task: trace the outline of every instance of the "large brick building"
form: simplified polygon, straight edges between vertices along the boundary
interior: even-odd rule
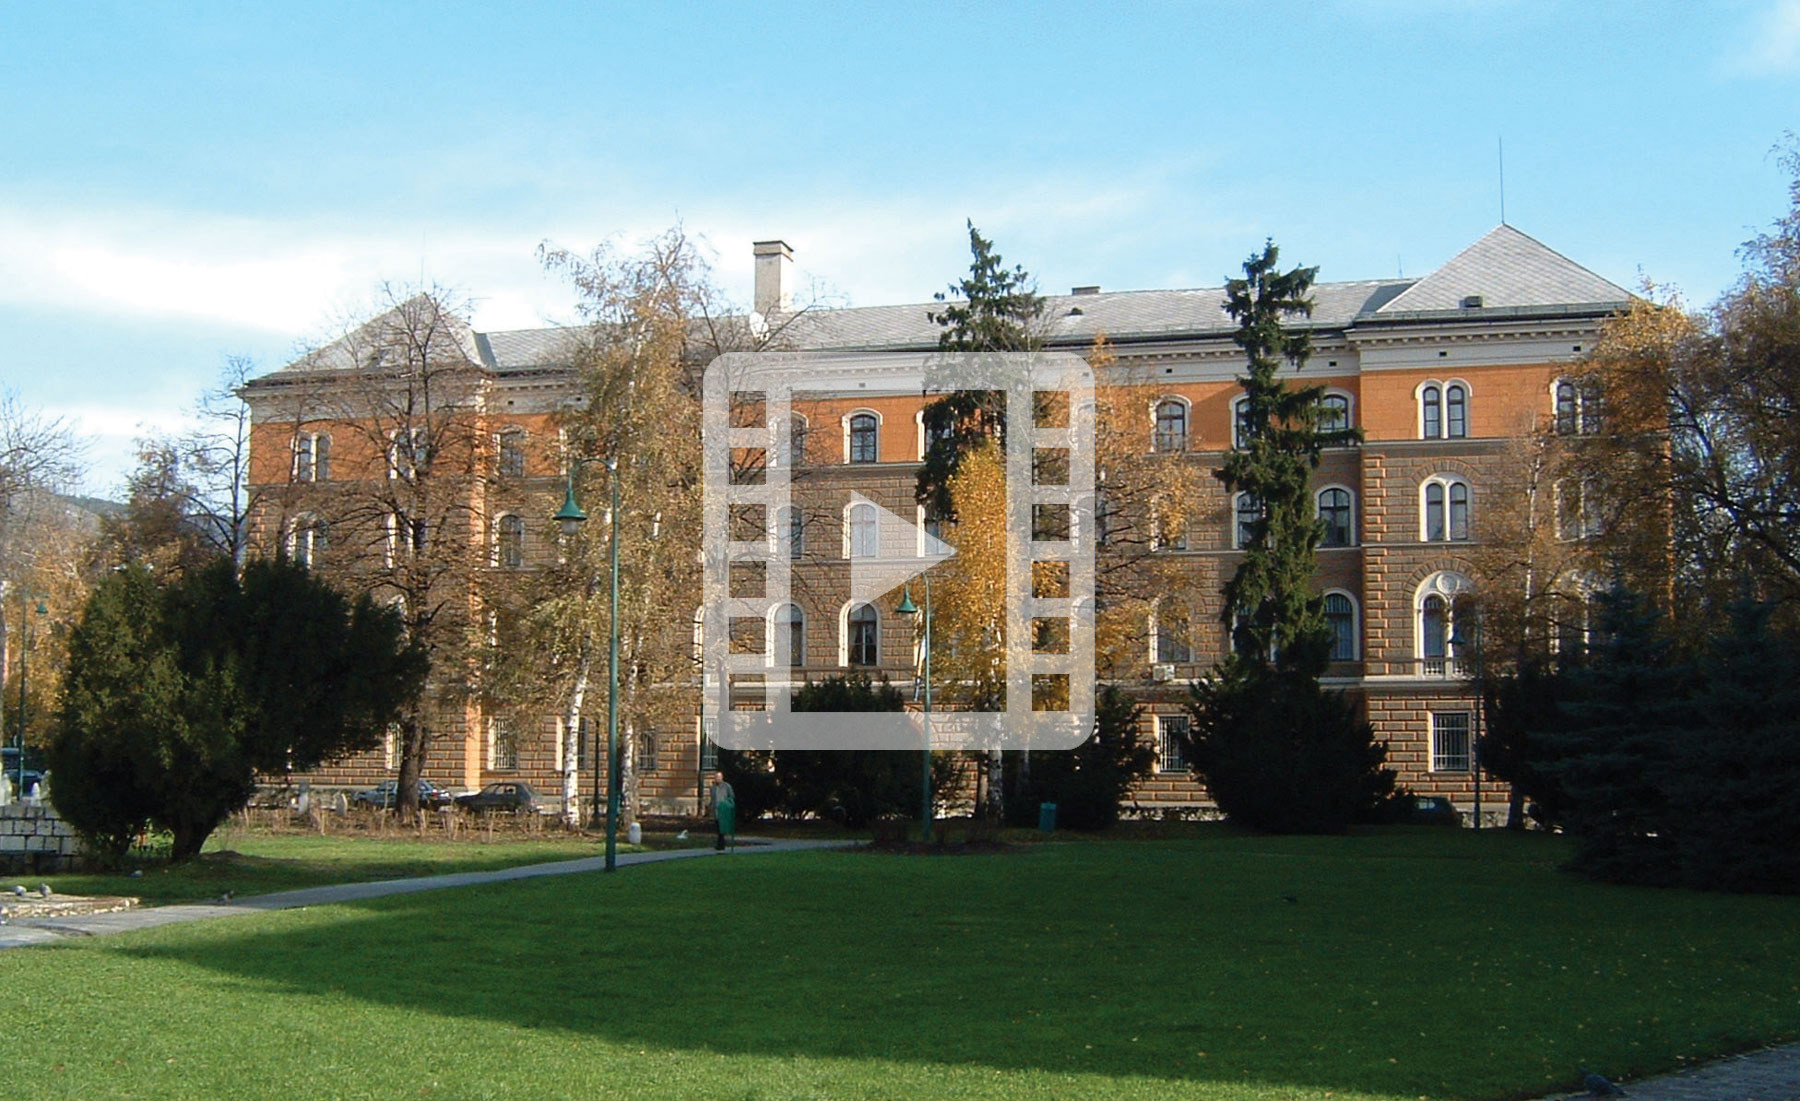
[[[1330,415],[1362,431],[1361,443],[1329,450],[1315,477],[1316,502],[1327,529],[1318,575],[1336,637],[1329,681],[1358,694],[1404,785],[1470,805],[1476,786],[1471,747],[1478,721],[1465,667],[1457,659],[1457,599],[1474,588],[1474,557],[1502,480],[1496,471],[1519,439],[1580,417],[1581,392],[1564,375],[1596,339],[1601,321],[1630,304],[1627,291],[1503,224],[1425,278],[1317,284],[1305,381],[1327,387]],[[462,450],[461,473],[436,489],[455,509],[368,490],[394,482],[412,429],[392,399],[321,400],[373,365],[363,347],[386,343],[371,327],[246,386],[254,416],[253,475],[263,499],[260,538],[323,561],[328,519],[338,548],[337,525],[387,526],[374,545],[374,572],[403,568],[407,543],[428,537],[462,546],[476,589],[484,570],[528,570],[556,553],[542,534],[564,486],[556,416],[576,394],[567,333],[554,329],[487,333],[432,315],[439,410],[423,412],[463,426],[434,447]],[[1103,334],[1115,359],[1102,373],[1141,396],[1148,447],[1208,472],[1233,445],[1242,364],[1219,288],[1117,292],[1079,288],[1047,299],[1047,346],[1085,354]],[[1202,805],[1205,795],[1186,773],[1172,737],[1188,685],[1224,653],[1218,591],[1235,566],[1243,511],[1212,477],[1198,477],[1185,531],[1170,533],[1157,552],[1174,563],[1189,613],[1181,626],[1146,624],[1141,661],[1113,673],[1148,705],[1144,735],[1158,746],[1158,773],[1136,793],[1141,808]],[[911,513],[913,480],[925,444],[918,397],[830,395],[808,407],[803,459],[816,485],[856,490],[892,510]],[[448,693],[438,705],[428,776],[469,789],[496,778],[525,778],[547,793],[561,791],[562,742],[555,700],[533,715],[486,716],[475,698]],[[939,330],[922,305],[789,312],[787,246],[758,243],[755,327],[778,322],[784,346],[800,350],[899,351],[935,348]],[[800,671],[816,676],[868,664],[904,686],[913,680],[912,624],[893,613],[897,592],[866,607],[804,606],[781,626],[798,645]],[[633,764],[646,809],[693,808],[707,746],[697,715],[677,728],[644,732]],[[395,762],[392,751],[326,770],[317,781],[353,784],[378,781]],[[819,571],[841,570],[851,536],[820,538],[808,527],[806,556]],[[343,502],[361,495],[363,519],[346,516]],[[416,392],[404,416],[421,416]]]

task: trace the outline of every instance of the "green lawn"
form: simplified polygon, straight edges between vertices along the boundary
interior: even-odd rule
[[[733,856],[241,918],[0,954],[0,1033],[41,1096],[816,1097],[1509,1098],[1574,1087],[1583,1066],[1626,1078],[1800,1034],[1800,899],[1719,896],[1586,885],[1553,870],[1563,851],[1555,838],[1452,831],[1390,831],[1340,839],[1260,839],[1213,831],[1191,841],[1043,844],[1012,855],[943,858],[830,852]]]

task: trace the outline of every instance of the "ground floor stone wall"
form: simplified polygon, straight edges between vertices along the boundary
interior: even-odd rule
[[[30,801],[0,806],[0,870],[11,872],[27,871],[45,873],[69,870],[79,862],[80,845],[73,831],[48,803]]]

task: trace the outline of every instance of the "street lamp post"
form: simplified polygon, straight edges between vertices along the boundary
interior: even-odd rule
[[[16,717],[15,741],[17,756],[15,763],[16,773],[15,789],[19,798],[24,799],[25,738],[27,714],[27,687],[28,653],[31,643],[29,604],[34,595],[22,589],[20,601],[19,689]],[[37,594],[36,616],[45,616],[48,610],[43,597]]]
[[[1453,651],[1460,662],[1464,650],[1472,651],[1472,658],[1470,662],[1471,682],[1476,692],[1469,751],[1473,786],[1473,829],[1480,830],[1482,825],[1481,765],[1479,754],[1479,746],[1485,702],[1485,688],[1482,656],[1479,644],[1472,646],[1466,637],[1458,632],[1450,639]]]
[[[931,740],[932,688],[931,660],[932,644],[931,631],[932,625],[930,575],[928,570],[923,574],[924,596],[923,623],[923,748],[921,794],[922,820],[922,840],[928,842],[932,839],[933,809],[931,777]],[[902,600],[896,610],[900,614],[910,616],[919,612],[919,608],[912,603],[909,586],[904,588]]]
[[[603,459],[611,480],[609,526],[610,598],[609,611],[609,688],[607,702],[607,781],[605,871],[616,871],[617,830],[621,799],[618,753],[618,709],[620,630],[618,617],[619,597],[619,522],[620,492],[616,457]],[[564,534],[572,536],[588,518],[575,499],[574,472],[580,461],[571,461],[567,493],[564,504],[555,516]],[[596,807],[599,800],[598,760],[596,762]]]

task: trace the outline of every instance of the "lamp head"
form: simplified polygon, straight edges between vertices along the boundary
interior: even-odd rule
[[[910,585],[903,588],[903,597],[896,609],[897,614],[909,616],[917,614],[918,610],[910,595]]]
[[[567,490],[564,503],[554,516],[564,535],[573,536],[587,520],[587,514],[580,507],[576,499],[572,481]]]

